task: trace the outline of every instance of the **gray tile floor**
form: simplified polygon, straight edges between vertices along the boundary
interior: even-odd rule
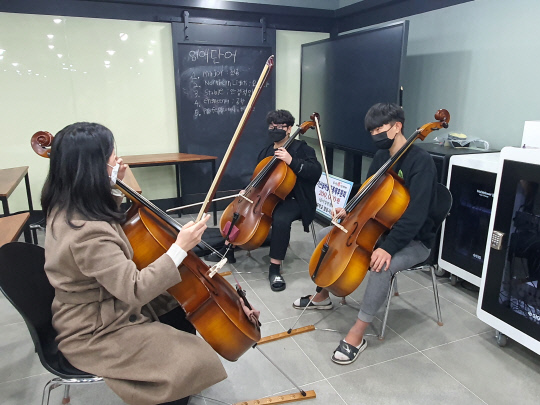
[[[512,340],[502,349],[495,342],[493,329],[477,319],[475,313],[477,294],[450,284],[447,278],[438,279],[444,327],[437,326],[429,274],[418,272],[398,275],[400,296],[392,300],[385,341],[380,341],[374,336],[368,337],[368,347],[354,364],[340,367],[329,360],[333,350],[355,320],[365,287],[365,282],[348,298],[346,305],[339,305],[339,299],[334,298],[335,310],[307,312],[296,326],[314,324],[318,330],[261,346],[261,350],[270,357],[305,390],[315,390],[317,398],[305,404],[416,404],[479,404],[502,405],[513,404],[538,404],[540,400],[540,357]],[[236,252],[237,262],[234,266],[228,264],[224,270],[233,270],[253,305],[261,311],[263,336],[285,331],[293,325],[299,312],[290,305],[297,297],[314,292],[314,286],[309,279],[307,267],[313,248],[312,234],[304,233],[299,223],[294,223],[290,247],[284,265],[284,276],[287,282],[287,290],[275,294],[270,290],[267,279],[269,259],[267,247],[250,253]],[[40,364],[23,320],[4,298],[0,297],[0,405],[40,404],[42,387],[52,377]],[[200,393],[206,398],[194,397],[189,404],[196,405],[232,403],[295,391],[293,385],[257,350],[250,350],[234,364],[223,360],[230,378]],[[119,405],[123,403],[103,384],[72,388],[72,404]],[[61,388],[53,391],[52,404],[61,404]],[[382,309],[370,332],[375,334],[381,325]],[[321,330],[334,328],[337,332]]]

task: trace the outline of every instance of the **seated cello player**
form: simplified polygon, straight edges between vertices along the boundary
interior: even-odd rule
[[[272,229],[270,239],[270,257],[269,278],[270,286],[273,291],[283,291],[286,287],[286,283],[281,273],[281,264],[285,256],[290,239],[291,225],[293,221],[301,219],[305,232],[309,232],[309,226],[315,217],[316,205],[315,187],[322,172],[322,168],[316,157],[315,151],[303,141],[295,140],[288,149],[282,148],[290,135],[295,119],[288,110],[277,110],[268,112],[266,119],[268,126],[268,133],[271,143],[258,154],[258,162],[269,156],[275,156],[286,163],[290,167],[297,177],[294,187],[285,200],[277,205],[272,216]],[[236,262],[233,249],[229,249],[229,244],[226,240],[226,244],[219,253],[225,254],[230,263]],[[212,253],[205,258],[214,262],[221,260],[220,254]]]
[[[334,352],[331,358],[335,363],[343,365],[352,363],[367,346],[364,332],[386,299],[392,275],[399,271],[409,268],[427,259],[435,238],[433,230],[434,221],[430,217],[436,196],[437,171],[431,156],[418,146],[412,145],[392,169],[403,179],[410,195],[410,202],[405,212],[374,251],[371,256],[369,278],[366,290],[356,322]],[[374,142],[378,149],[369,168],[367,178],[371,176],[407,142],[402,132],[405,118],[402,108],[392,103],[378,103],[370,108],[365,117],[365,129],[371,133]],[[328,291],[324,289],[313,297],[313,301],[309,304],[311,296],[306,296],[298,299],[293,303],[293,307],[299,309],[332,309],[332,304]],[[318,233],[319,241],[323,239],[333,227],[326,227]],[[336,216],[340,217],[346,212],[340,207]]]
[[[115,154],[113,133],[102,125],[90,123],[75,123],[64,128],[54,138],[50,155],[50,169],[42,192],[41,203],[47,218],[47,231],[45,241],[45,272],[56,293],[52,306],[53,325],[57,332],[58,347],[69,362],[81,370],[103,377],[108,386],[126,403],[132,405],[154,405],[158,403],[185,405],[190,401],[188,397],[226,378],[226,373],[216,353],[204,340],[196,336],[194,327],[186,320],[184,311],[166,291],[170,287],[182,282],[178,267],[187,254],[201,239],[209,216],[197,223],[186,224],[168,251],[140,272],[132,260],[133,250],[120,224],[126,215],[118,209],[123,195],[110,187],[124,176],[126,167]]]

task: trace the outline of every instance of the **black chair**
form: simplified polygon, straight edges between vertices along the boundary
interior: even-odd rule
[[[452,196],[447,187],[442,184],[438,183],[436,191],[437,195],[435,207],[436,211],[433,216],[435,221],[434,228],[436,234],[446,217],[448,216],[452,205]],[[437,260],[436,254],[434,252],[435,250],[432,246],[432,251],[429,258],[425,261],[403,271],[416,271],[420,270],[424,271],[429,269],[431,273],[433,290],[437,315],[437,325],[443,326],[435,272],[435,268]],[[397,281],[396,277],[401,271],[392,276],[387,301],[382,327],[378,338],[383,341],[385,332],[389,309],[392,296],[398,296],[397,287]]]
[[[6,297],[22,316],[28,328],[41,363],[48,371],[57,376],[51,380],[45,385],[42,398],[42,404],[49,404],[50,392],[56,387],[65,386],[62,404],[70,403],[69,391],[70,385],[103,382],[103,379],[79,370],[71,365],[63,356],[59,350],[55,340],[57,334],[52,325],[52,317],[51,306],[55,293],[46,276],[44,269],[45,257],[43,248],[32,244],[17,242],[5,244],[0,249],[0,289]]]

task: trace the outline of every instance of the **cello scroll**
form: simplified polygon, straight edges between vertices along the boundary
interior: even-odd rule
[[[433,131],[442,129],[444,128],[448,128],[448,124],[450,120],[450,113],[445,109],[439,109],[435,114],[435,119],[438,121],[425,124],[417,130],[418,135],[416,136],[423,141],[427,135]]]
[[[39,155],[46,158],[49,158],[50,151],[52,143],[54,136],[47,131],[37,131],[31,138],[31,145],[33,150]]]

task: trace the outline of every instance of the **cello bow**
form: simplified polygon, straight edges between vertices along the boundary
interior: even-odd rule
[[[261,92],[269,77],[274,65],[274,54],[268,58],[268,59],[254,88],[249,101],[233,136],[226,151],[215,177],[210,187],[195,222],[199,222],[203,215],[207,212],[216,192],[225,170],[230,160],[235,148],[244,129],[248,119],[252,112],[255,104],[260,95]]]

